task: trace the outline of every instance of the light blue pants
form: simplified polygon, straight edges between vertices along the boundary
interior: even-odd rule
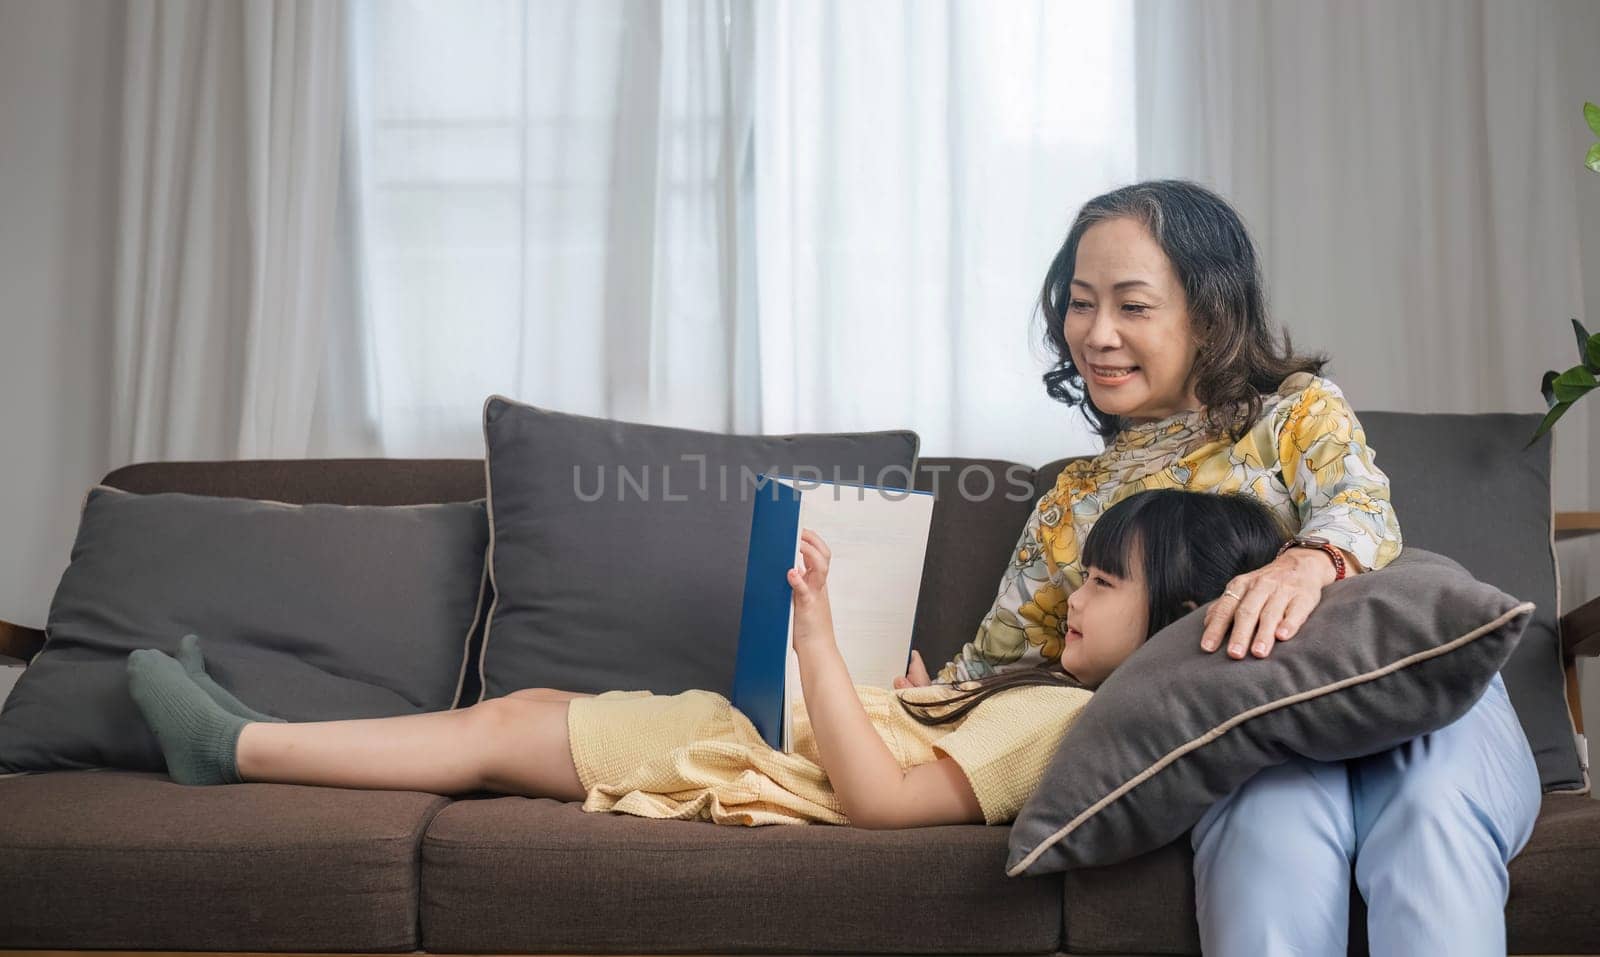
[[[1534,757],[1498,674],[1479,701],[1456,722],[1386,752],[1346,762],[1325,763],[1299,759],[1262,772],[1211,808],[1193,830],[1197,914],[1203,949],[1207,956],[1346,955],[1352,861],[1357,886],[1368,907],[1368,933],[1371,955],[1505,955],[1504,907],[1509,887],[1507,864],[1528,842],[1541,804],[1541,787]]]

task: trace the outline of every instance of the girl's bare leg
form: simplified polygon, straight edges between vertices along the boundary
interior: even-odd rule
[[[413,790],[453,794],[482,790],[574,801],[586,796],[574,768],[567,736],[567,699],[540,689],[531,689],[457,710],[386,718],[278,724],[254,722],[245,726],[237,741],[236,766],[243,780],[357,788]]]

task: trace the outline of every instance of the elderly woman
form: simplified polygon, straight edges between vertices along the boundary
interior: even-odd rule
[[[1286,334],[1280,346],[1271,331],[1254,247],[1237,213],[1222,198],[1190,182],[1139,183],[1092,199],[1079,213],[1045,278],[1039,304],[1059,363],[1044,378],[1051,397],[1079,407],[1107,445],[1099,456],[1070,463],[1027,521],[993,606],[970,643],[936,675],[943,684],[1056,659],[1075,636],[1065,628],[1067,597],[1083,583],[1078,543],[1108,506],[1144,488],[1248,493],[1269,505],[1297,535],[1270,564],[1236,578],[1210,609],[1199,653],[1262,658],[1296,634],[1332,582],[1387,565],[1401,550],[1401,537],[1385,478],[1341,389],[1320,374],[1326,358],[1296,355]],[[1507,865],[1530,837],[1542,791],[1531,751],[1498,675],[1480,701],[1456,723],[1384,753],[1340,764],[1297,760],[1261,773],[1211,809],[1193,830],[1198,926],[1206,954],[1345,954],[1351,866],[1369,910],[1369,937],[1373,954],[1504,954]],[[919,657],[898,685],[930,683]]]

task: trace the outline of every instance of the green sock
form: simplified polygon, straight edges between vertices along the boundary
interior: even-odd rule
[[[234,715],[253,721],[284,723],[285,719],[259,712],[249,707],[220,685],[207,673],[196,635],[188,634],[181,639],[177,657],[193,682],[209,695],[216,703]]]
[[[127,662],[130,693],[162,748],[171,778],[186,785],[241,783],[236,763],[237,739],[248,721],[225,710],[192,681],[180,662],[153,648],[132,651]]]

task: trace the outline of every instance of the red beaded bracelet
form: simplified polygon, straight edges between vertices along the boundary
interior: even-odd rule
[[[1346,563],[1342,553],[1326,539],[1314,536],[1297,536],[1284,543],[1278,552],[1280,556],[1291,548],[1302,547],[1318,549],[1329,555],[1334,564],[1336,571],[1335,581],[1342,580],[1346,575]]]

